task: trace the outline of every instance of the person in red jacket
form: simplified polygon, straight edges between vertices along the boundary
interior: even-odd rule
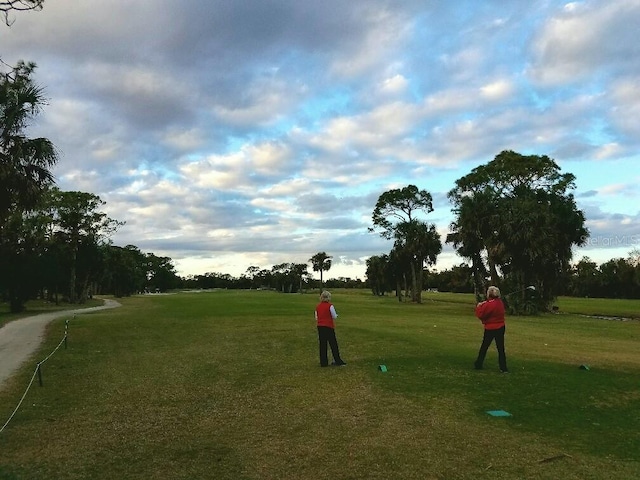
[[[336,312],[335,308],[331,302],[331,294],[327,291],[323,291],[320,296],[320,301],[315,310],[315,318],[317,325],[319,343],[320,367],[328,367],[328,357],[327,344],[331,349],[334,361],[331,365],[336,366],[344,366],[347,364],[340,357],[339,349],[335,333],[335,320],[338,316]]]
[[[494,340],[498,353],[499,368],[502,373],[508,373],[504,342],[505,326],[505,310],[504,305],[500,297],[500,290],[496,286],[491,286],[487,288],[486,301],[478,303],[475,309],[476,316],[480,319],[484,326],[484,334],[482,343],[476,360],[474,364],[476,369],[482,369],[485,357],[489,347]]]

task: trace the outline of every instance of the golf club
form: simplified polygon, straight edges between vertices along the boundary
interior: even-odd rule
[[[536,289],[536,287],[532,285],[531,285],[521,289],[519,289],[506,294],[507,295],[503,295],[503,298],[513,294],[516,293],[527,290],[535,291]]]

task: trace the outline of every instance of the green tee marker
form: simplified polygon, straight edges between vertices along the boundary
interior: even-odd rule
[[[387,368],[386,365],[379,365],[378,368],[381,372],[387,372]]]
[[[589,365],[584,364],[579,366],[580,369],[583,370],[589,371],[590,369]]]

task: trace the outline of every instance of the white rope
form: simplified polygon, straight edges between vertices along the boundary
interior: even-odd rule
[[[64,342],[66,338],[66,333],[65,335],[61,341],[53,351],[43,360],[37,364],[39,366],[47,361],[60,347]]]
[[[38,370],[39,366],[39,364],[38,364],[31,378],[31,380],[18,404],[11,415],[5,423],[0,430],[0,434],[3,431],[15,415],[25,398],[34,380]]]
[[[28,392],[31,387],[36,376],[39,370],[41,365],[47,361],[60,347],[63,344],[67,337],[66,328],[65,330],[65,334],[62,340],[52,352],[43,360],[37,364],[33,374],[29,383],[22,397],[13,412],[5,423],[0,430],[1,434],[15,415],[22,404]]]

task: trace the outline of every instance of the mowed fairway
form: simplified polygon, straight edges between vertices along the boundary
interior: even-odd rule
[[[491,348],[483,372],[471,369],[483,331],[473,314],[473,297],[429,294],[422,305],[400,304],[392,297],[377,298],[364,291],[332,291],[339,316],[337,334],[346,367],[319,368],[313,311],[318,297],[316,293],[288,295],[265,291],[219,291],[119,299],[122,308],[77,317],[70,322],[68,349],[61,349],[43,365],[44,387],[32,386],[20,410],[0,437],[0,479],[598,479],[640,479],[640,322],[601,320],[567,314],[508,319],[506,345],[511,374],[499,374],[495,347]],[[30,378],[35,364],[56,346],[63,334],[64,319],[53,321],[41,353],[0,391],[0,424],[11,414]],[[487,410],[506,410],[511,418],[489,417]]]

